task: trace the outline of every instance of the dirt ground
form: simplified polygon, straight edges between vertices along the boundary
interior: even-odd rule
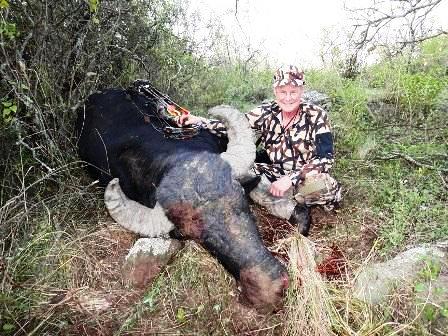
[[[376,226],[368,214],[357,208],[327,211],[322,207],[316,206],[311,208],[311,218],[312,224],[309,237],[315,244],[318,269],[320,273],[330,279],[337,278],[345,273],[348,261],[353,265],[362,262],[372,249],[374,242],[377,237],[376,230]],[[291,236],[294,232],[295,228],[285,220],[277,218],[268,213],[265,209],[252,203],[251,207],[258,220],[259,229],[266,246],[280,259],[286,263],[288,262],[287,251],[283,250],[278,251],[278,242],[284,240]]]
[[[54,296],[51,303],[66,313],[69,307],[72,323],[65,331],[67,335],[114,335],[122,324],[116,317],[129,316],[148,290],[127,288],[123,285],[121,269],[126,255],[138,236],[123,229],[111,221],[101,224],[101,229],[90,236],[83,246],[96,264],[94,275],[87,281],[83,280],[86,273],[93,274],[87,262],[80,262],[73,265],[74,278],[79,280],[75,290],[61,292]],[[326,278],[330,280],[341,278],[355,261],[361,261],[369,252],[376,237],[375,231],[367,213],[363,213],[360,209],[346,209],[327,212],[322,208],[316,207],[312,209],[312,227],[309,238],[316,244],[318,271]],[[219,277],[224,277],[225,281],[220,285],[225,287],[229,294],[225,321],[228,321],[230,330],[241,335],[277,335],[281,312],[268,316],[264,316],[238,303],[234,280],[227,276],[216,262],[201,262],[201,271],[211,278],[207,282],[221,281]],[[286,221],[275,217],[259,206],[252,204],[251,208],[256,216],[262,238],[269,250],[287,265],[287,253],[282,242],[295,233],[295,228]],[[154,318],[163,318],[166,312],[152,316],[150,325],[147,318],[144,326],[137,323],[136,330],[144,334],[152,334]],[[203,295],[199,289],[192,286],[190,298]],[[201,261],[209,257],[205,251],[200,251],[204,256]],[[190,302],[188,306],[198,306],[197,302]],[[136,334],[132,332],[122,334]]]

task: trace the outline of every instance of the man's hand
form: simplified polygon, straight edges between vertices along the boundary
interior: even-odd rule
[[[178,118],[177,122],[179,126],[185,126],[195,124],[200,124],[201,122],[206,121],[206,119],[201,117],[199,117],[189,114],[183,114]]]
[[[284,176],[272,183],[269,190],[272,195],[278,197],[282,197],[288,189],[292,186],[292,182],[289,176]]]

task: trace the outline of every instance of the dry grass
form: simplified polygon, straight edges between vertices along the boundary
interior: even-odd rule
[[[153,284],[134,308],[134,312],[128,317],[118,334],[129,335],[156,334],[205,335],[278,335],[281,323],[279,314],[263,315],[250,308],[243,305],[238,301],[238,292],[234,280],[210,254],[195,243],[189,242],[176,259]]]
[[[316,272],[323,263],[316,263],[315,249],[324,256],[332,252],[331,246],[335,244],[343,247],[348,238],[343,225],[346,216],[353,220],[353,214],[348,212],[315,216],[316,220],[312,235],[317,241],[316,247],[307,238],[292,236],[293,228],[254,208],[260,220],[261,231],[268,248],[284,260],[290,260],[291,283],[284,311],[262,315],[238,302],[238,293],[235,282],[208,252],[191,242],[148,288],[146,292],[124,287],[121,271],[124,259],[136,236],[112,224],[97,201],[101,196],[92,186],[70,185],[61,186],[57,196],[33,203],[24,197],[12,204],[17,211],[8,211],[8,206],[2,207],[4,222],[10,229],[8,239],[11,249],[9,253],[4,239],[2,247],[6,252],[0,264],[2,294],[0,301],[2,312],[2,325],[14,325],[14,331],[5,335],[61,334],[68,335],[130,335],[153,334],[214,335],[371,335],[410,334],[416,330],[426,330],[416,327],[418,314],[405,315],[415,307],[402,296],[396,298],[386,307],[390,315],[352,299],[350,283],[354,280],[350,270],[357,268],[358,263],[349,263],[335,280],[329,281]],[[34,228],[28,235],[20,239],[18,233]],[[95,201],[88,209],[84,206],[89,200]],[[358,251],[364,252],[367,247],[358,245]],[[331,236],[331,229],[341,234]],[[25,218],[25,226],[19,226]]]
[[[317,266],[315,260],[315,251],[313,243],[307,238],[297,235],[290,239],[289,258],[289,265],[290,283],[287,295],[287,301],[285,305],[285,326],[283,332],[283,336],[322,336],[333,335],[332,326],[332,321],[336,311],[332,304],[331,298],[326,285],[321,276],[316,270]]]

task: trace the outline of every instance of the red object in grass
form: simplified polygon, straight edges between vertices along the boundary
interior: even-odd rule
[[[340,279],[346,270],[346,261],[341,250],[338,246],[334,245],[331,248],[331,254],[325,259],[316,267],[316,271],[323,275],[330,280]]]

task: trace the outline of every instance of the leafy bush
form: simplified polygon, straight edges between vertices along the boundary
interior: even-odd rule
[[[424,169],[418,169],[410,172],[398,162],[391,162],[382,166],[377,178],[375,185],[376,192],[374,196],[375,200],[375,206],[379,214],[385,220],[379,236],[383,239],[383,252],[395,251],[404,245],[416,241],[431,241],[442,239],[448,235],[448,228],[446,224],[448,219],[448,212],[443,204],[443,200],[439,199],[441,190],[436,174],[432,174]]]
[[[440,93],[448,84],[447,68],[448,54],[447,50],[448,42],[448,37],[444,36],[440,36],[423,42],[417,52],[413,54],[407,53],[394,57],[386,57],[381,61],[369,67],[364,75],[368,82],[369,87],[381,89],[382,93],[382,100],[386,102],[396,103],[399,108],[395,117],[409,123],[422,123],[434,109],[436,103],[436,99]]]
[[[401,111],[403,118],[412,121],[421,121],[425,118],[435,105],[437,97],[443,88],[445,88],[448,84],[448,77],[444,78],[439,78],[429,74],[422,73],[412,74],[407,73],[402,75],[399,79],[398,96],[401,107]]]
[[[230,64],[218,66],[204,66],[189,82],[188,94],[181,89],[178,92],[179,100],[185,105],[196,111],[194,113],[202,113],[209,108],[221,104],[225,104],[232,105],[245,111],[253,105],[272,97],[271,80],[272,70],[267,68],[257,70],[244,68],[241,63],[235,62],[234,64]]]
[[[306,72],[306,84],[311,88],[329,95],[334,99],[337,93],[338,88],[343,85],[344,80],[340,74],[334,69],[322,69],[316,70],[312,69]]]
[[[75,147],[72,141],[72,128],[77,108],[89,94],[100,88],[115,86],[127,87],[135,78],[148,78],[162,89],[176,95],[177,90],[185,90],[189,85],[188,80],[203,64],[196,62],[187,42],[174,35],[172,31],[175,22],[183,16],[182,8],[170,0],[132,1],[91,1],[77,0],[66,2],[18,1],[5,1],[0,12],[0,30],[2,66],[0,70],[1,132],[8,134],[8,142],[4,144],[7,151],[0,151],[0,170],[15,169],[21,157],[9,153],[19,153],[18,147],[32,159],[27,162],[45,174],[76,159]],[[15,186],[11,185],[7,190],[15,191]],[[2,202],[9,198],[5,194]],[[10,184],[7,178],[3,184]]]
[[[417,58],[413,61],[414,72],[424,72],[430,74],[434,76],[444,76],[448,75],[447,71],[448,57],[448,35],[443,35],[424,41],[420,46],[420,52]]]

